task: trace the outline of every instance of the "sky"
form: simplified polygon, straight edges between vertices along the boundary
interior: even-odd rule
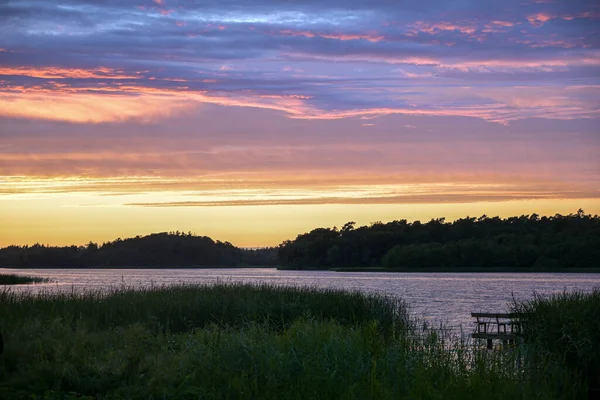
[[[327,0],[281,1],[267,0],[0,0],[0,244],[79,244],[164,231],[189,231],[241,246],[270,246],[320,226],[331,227],[354,221],[361,225],[377,221],[450,219],[468,216],[572,213],[580,209],[600,215],[600,3],[594,0],[459,0],[455,1]]]

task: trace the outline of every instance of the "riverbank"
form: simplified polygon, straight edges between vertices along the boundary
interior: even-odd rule
[[[221,266],[217,265],[211,266],[160,266],[153,265],[145,266],[129,266],[125,265],[121,266],[105,266],[99,265],[97,266],[68,266],[65,268],[79,270],[92,269],[110,270],[113,269],[119,270],[120,269],[137,269],[141,270],[148,269],[160,270],[177,269],[252,269],[261,268],[276,269],[278,266],[268,265],[251,265],[229,266]],[[10,270],[10,269],[19,270],[32,270],[55,269],[62,269],[66,267],[59,266],[34,266],[28,267],[6,266],[0,268]]]
[[[28,284],[43,283],[47,283],[51,280],[46,278],[41,277],[31,276],[26,276],[14,274],[0,274],[0,285],[13,285]]]
[[[382,296],[330,290],[235,284],[219,284],[210,286],[175,286],[150,289],[120,289],[111,291],[46,295],[20,294],[8,290],[0,291],[0,322],[5,344],[4,352],[0,357],[0,398],[57,399],[68,393],[70,398],[88,399],[131,398],[234,398],[293,399],[316,398],[382,399],[402,398],[570,399],[583,397],[584,385],[568,370],[557,367],[553,360],[544,358],[524,370],[515,368],[518,352],[473,352],[469,342],[451,341],[435,330],[422,330],[410,319],[405,302]]]
[[[519,273],[600,273],[600,267],[572,268],[524,268],[508,267],[504,268],[500,267],[487,267],[477,268],[467,267],[463,268],[457,267],[416,268],[394,268],[372,267],[341,267],[339,268],[331,268],[330,271],[341,272],[389,272],[412,273],[424,273],[428,272],[435,273]]]
[[[69,269],[82,270],[123,270],[127,269],[136,270],[200,270],[221,269],[226,270],[245,269],[249,270],[256,269],[274,269],[282,271],[323,271],[346,272],[389,272],[412,273],[424,273],[428,272],[437,273],[519,273],[600,273],[600,267],[572,268],[533,268],[511,267],[484,267],[480,268],[466,267],[462,268],[458,267],[412,268],[357,267],[336,267],[327,269],[307,267],[288,267],[267,265],[263,266],[246,265],[244,266],[133,266],[99,266],[69,267]],[[62,267],[34,267],[21,268],[13,267],[2,267],[8,270],[26,270],[63,269]]]

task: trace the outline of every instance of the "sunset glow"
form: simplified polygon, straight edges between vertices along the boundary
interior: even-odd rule
[[[600,214],[600,6],[594,1],[467,1],[456,7],[449,2],[417,2],[391,7],[387,1],[256,2],[252,6],[240,1],[130,0],[97,2],[83,0],[29,1],[0,4],[0,244],[78,244],[163,231],[190,231],[242,246],[276,245],[314,227],[406,219],[456,218],[465,216],[573,213],[582,208],[590,214]]]

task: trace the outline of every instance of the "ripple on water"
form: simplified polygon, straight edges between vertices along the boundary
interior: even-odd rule
[[[508,303],[514,298],[520,300],[531,298],[534,292],[543,295],[575,290],[591,291],[595,287],[600,287],[600,274],[566,273],[390,273],[307,271],[281,271],[263,268],[245,268],[241,269],[30,269],[24,270],[0,269],[0,273],[17,273],[23,275],[43,276],[51,279],[53,283],[30,285],[13,285],[10,290],[31,292],[48,291],[64,291],[94,289],[106,289],[123,286],[142,286],[187,283],[240,282],[251,283],[271,283],[281,285],[294,285],[353,290],[383,294],[403,298],[409,305],[413,315],[434,325],[442,323],[447,327],[469,330],[472,326],[470,312],[502,312],[507,310]]]

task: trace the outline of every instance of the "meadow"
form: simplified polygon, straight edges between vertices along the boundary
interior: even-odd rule
[[[340,291],[266,285],[219,284],[211,286],[173,286],[142,289],[122,288],[107,292],[19,294],[8,289],[0,290],[0,324],[5,344],[0,360],[0,398],[23,399],[292,399],[338,398],[355,399],[506,399],[585,399],[587,387],[581,371],[546,349],[541,340],[530,339],[518,347],[505,351],[479,351],[467,340],[451,340],[437,330],[428,328],[412,320],[403,301],[382,296]],[[537,303],[526,303],[520,311],[525,316],[539,309],[545,300],[539,298]],[[582,301],[598,300],[598,292],[581,296]],[[563,307],[558,299],[552,306]]]

